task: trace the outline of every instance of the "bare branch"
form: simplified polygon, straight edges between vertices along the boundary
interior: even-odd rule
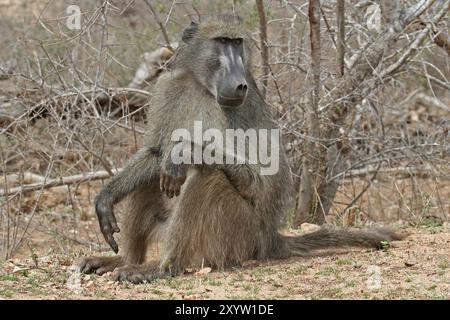
[[[110,173],[107,171],[95,171],[71,176],[63,177],[52,179],[48,179],[44,182],[40,182],[31,184],[26,184],[19,187],[0,189],[0,196],[14,195],[21,192],[32,191],[47,189],[59,186],[77,184],[97,180],[110,178]],[[116,174],[122,170],[121,168],[119,169],[111,169],[112,173]]]
[[[270,73],[269,62],[269,58],[267,34],[267,25],[265,11],[264,7],[263,0],[256,0],[256,6],[259,18],[259,26],[260,42],[260,46],[262,62],[262,77],[263,91],[263,95],[265,98],[268,82],[268,78]]]
[[[337,20],[337,27],[338,31],[337,36],[337,61],[339,73],[340,77],[344,75],[345,63],[344,56],[345,58],[345,0],[337,0],[336,12]]]
[[[370,166],[366,168],[360,169],[351,170],[346,172],[343,178],[345,179],[349,179],[357,177],[364,177],[376,173],[380,175],[384,174],[390,177],[395,176],[406,176],[404,177],[417,176],[427,177],[431,176],[441,178],[446,180],[450,180],[450,174],[446,173],[446,169],[442,168],[438,170],[429,165],[423,165],[425,166],[408,167],[404,167],[386,168],[380,169],[377,167],[372,167]]]
[[[147,5],[149,8],[155,20],[159,26],[164,39],[166,44],[167,48],[173,51],[170,40],[169,39],[165,25],[163,23],[154,9],[149,0],[144,0]]]

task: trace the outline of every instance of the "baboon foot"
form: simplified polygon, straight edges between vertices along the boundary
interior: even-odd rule
[[[98,257],[93,256],[89,257],[85,257],[79,260],[75,265],[80,268],[80,272],[88,274],[93,273],[100,275],[105,274],[103,273],[111,272],[115,269],[124,265],[123,259],[121,256],[105,257]]]
[[[126,265],[122,267],[117,268],[112,274],[113,280],[122,282],[127,281],[136,284],[147,282],[151,282],[158,278],[164,277],[165,273],[160,271],[159,267],[155,264],[153,265],[140,265],[142,266],[134,265]]]

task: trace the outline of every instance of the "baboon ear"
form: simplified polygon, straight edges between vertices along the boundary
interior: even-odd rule
[[[183,31],[182,37],[182,41],[186,43],[190,41],[195,33],[197,32],[198,28],[198,23],[192,21],[189,26],[186,27]]]

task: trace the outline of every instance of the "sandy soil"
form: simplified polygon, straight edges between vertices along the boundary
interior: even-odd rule
[[[0,297],[7,299],[450,299],[450,231],[447,226],[435,227],[423,226],[404,230],[412,234],[406,240],[392,243],[386,250],[378,251],[359,249],[322,253],[318,257],[306,258],[293,258],[281,261],[258,262],[250,261],[242,268],[231,270],[193,273],[140,285],[113,282],[108,274],[103,276],[89,275],[78,276],[70,271],[71,264],[78,256],[91,253],[84,249],[79,249],[75,246],[73,250],[65,253],[54,253],[52,249],[46,255],[36,254],[31,250],[29,255],[6,261],[0,267]]]

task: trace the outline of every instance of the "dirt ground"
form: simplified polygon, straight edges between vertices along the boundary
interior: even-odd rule
[[[175,278],[159,279],[154,282],[139,285],[112,282],[108,274],[102,276],[92,275],[78,275],[70,270],[73,261],[80,255],[97,253],[75,248],[68,253],[54,253],[52,249],[46,254],[37,253],[30,249],[28,257],[24,254],[17,258],[6,261],[0,267],[0,297],[4,299],[450,299],[450,230],[448,224],[442,226],[422,226],[413,228],[409,227],[401,231],[411,234],[406,240],[392,243],[390,247],[380,251],[361,249],[352,249],[335,252],[321,252],[319,256],[308,258],[295,258],[279,261],[260,262],[250,261],[241,268],[221,271],[211,271],[207,268],[195,270]]]

